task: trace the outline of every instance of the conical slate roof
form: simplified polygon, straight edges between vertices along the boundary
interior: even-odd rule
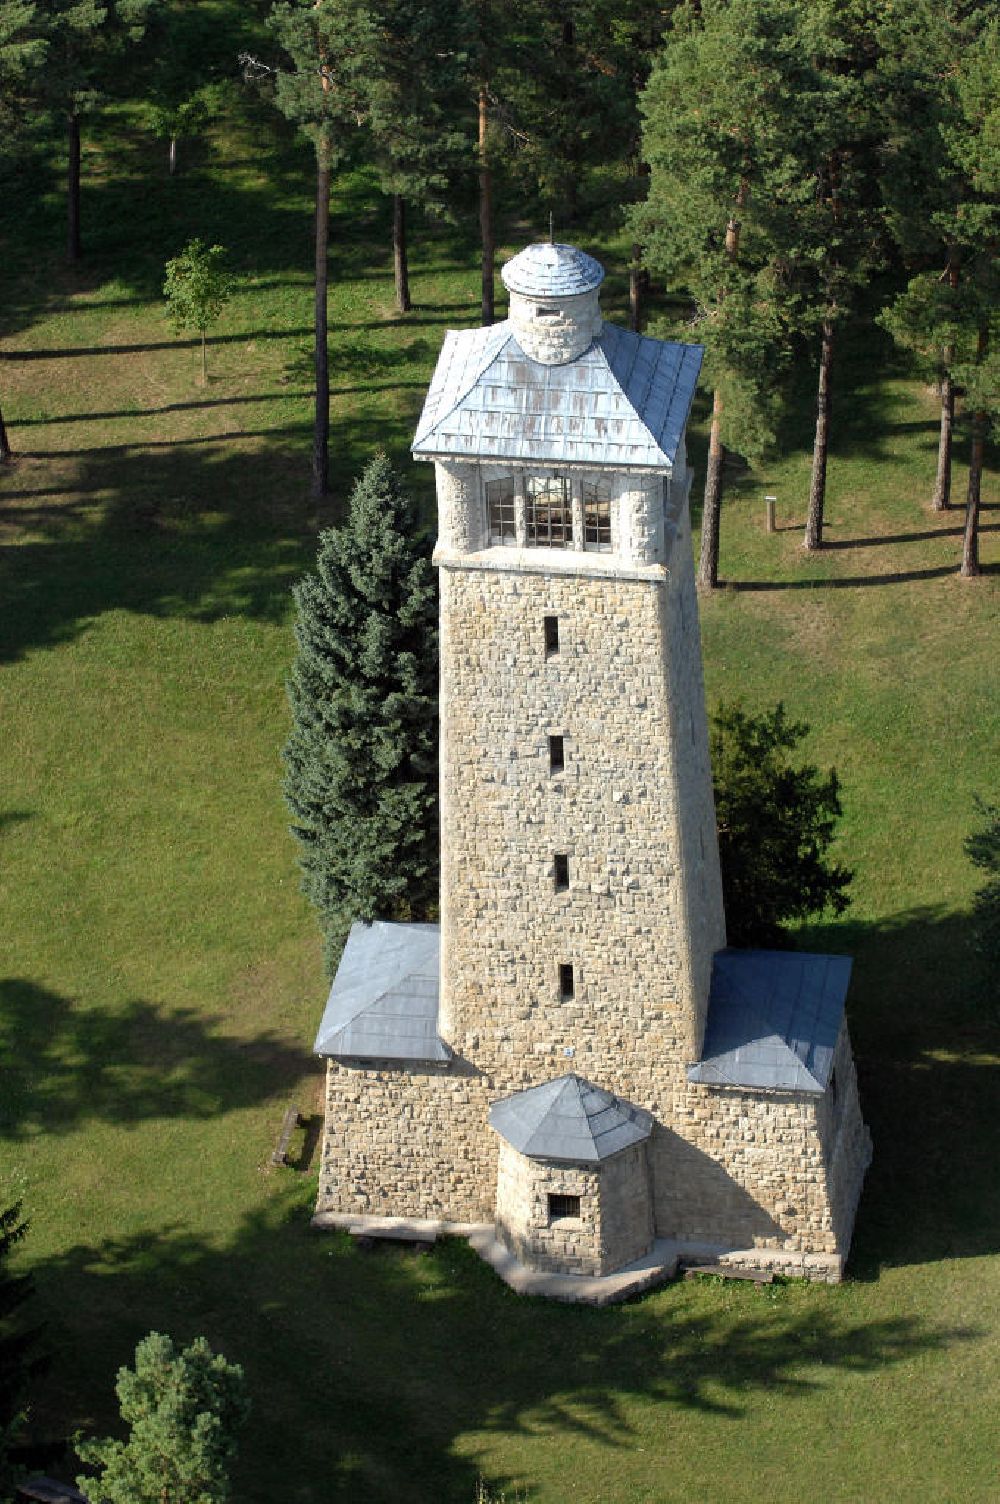
[[[571,1073],[493,1104],[489,1113],[489,1124],[512,1146],[527,1157],[578,1163],[596,1163],[650,1136],[652,1119],[648,1113]]]
[[[690,1080],[712,1085],[733,1086],[819,1094],[828,1086],[852,965],[850,957],[799,952],[726,949],[714,956],[705,1038],[701,1060],[687,1071]]]
[[[440,957],[440,927],[435,924],[407,924],[376,921],[368,925],[356,921],[349,934],[313,1048],[317,1054],[337,1058],[430,1061],[449,1061],[452,1052],[437,1034]]]
[[[574,246],[559,243],[539,242],[528,246],[504,265],[500,278],[509,290],[531,297],[563,298],[592,291],[601,284],[605,275],[604,269],[597,260]]]

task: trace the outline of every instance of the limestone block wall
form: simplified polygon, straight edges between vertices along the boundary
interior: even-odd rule
[[[636,1144],[597,1167],[564,1164],[526,1158],[501,1139],[500,1143],[496,1214],[497,1233],[520,1261],[530,1268],[596,1275],[612,1272],[647,1252],[652,1240],[644,1144]],[[580,1200],[580,1217],[550,1219],[548,1198],[552,1194],[577,1196]]]
[[[636,564],[662,564],[666,561],[664,531],[664,478],[660,475],[639,475],[632,478],[622,478],[618,505],[620,514],[620,552],[623,557]]]
[[[871,1160],[871,1138],[862,1116],[856,1073],[846,1020],[842,1025],[836,1048],[830,1086],[817,1107],[818,1127],[826,1161],[832,1221],[837,1246],[845,1252],[849,1245],[864,1175]]]
[[[493,1219],[496,1195],[497,1139],[487,1126],[488,1107],[496,1096],[470,1065],[458,1060],[449,1067],[351,1067],[330,1059],[327,1063],[325,1128],[321,1153],[317,1210],[365,1215],[434,1218],[452,1221],[488,1222]]]
[[[691,907],[684,884],[717,874],[705,834],[715,830],[706,749],[693,747],[691,726],[704,728],[704,708],[686,703],[702,681],[687,659],[697,658],[697,620],[667,607],[673,581],[557,574],[522,567],[508,571],[442,568],[442,1033],[460,1054],[469,1056],[504,1094],[571,1067],[638,1102],[661,1104],[669,1066],[696,1058],[712,953],[722,943],[721,898],[712,903],[692,942],[685,916]],[[684,845],[701,833],[707,852],[700,868],[684,865]],[[551,614],[559,621],[559,651],[546,654],[543,622]],[[554,890],[554,854],[569,858],[569,887]],[[551,737],[562,737],[563,770],[551,772]],[[573,966],[573,996],[560,987],[560,965]],[[685,727],[682,738],[669,725],[672,715]],[[672,620],[679,622],[676,642],[668,636]]]
[[[561,297],[526,296],[509,289],[509,315],[515,338],[526,355],[544,364],[562,364],[581,354],[600,333],[603,325],[599,304],[599,294],[596,288],[585,293]]]
[[[436,462],[435,469],[438,510],[438,542],[441,547],[460,554],[475,552],[486,545],[479,466],[473,463],[458,461]]]
[[[818,1128],[816,1100],[795,1095],[689,1085],[686,1097],[677,1094],[673,1126],[654,1135],[651,1145],[656,1226],[659,1234],[685,1241],[705,1241],[738,1246],[831,1253],[838,1251],[831,1210],[826,1161]]]

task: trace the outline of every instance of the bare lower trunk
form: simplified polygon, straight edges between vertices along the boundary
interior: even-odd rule
[[[330,171],[326,154],[320,149],[317,154],[315,233],[315,309],[314,314],[315,334],[314,357],[315,383],[315,410],[312,467],[312,495],[318,499],[328,495],[329,477],[329,419],[328,324],[327,302]]]
[[[171,136],[169,140],[168,153],[168,171],[170,176],[176,176],[178,169],[178,140],[176,136]]]
[[[718,583],[719,538],[725,450],[721,440],[722,399],[717,389],[714,393],[703,507],[698,578],[698,586],[704,589],[715,589]]]
[[[981,410],[975,412],[973,420],[970,465],[968,480],[962,562],[960,571],[961,577],[974,578],[980,574],[978,539],[981,481],[984,462],[985,443],[988,424],[988,414]],[[988,352],[989,341],[988,328],[982,324],[979,329],[977,343],[977,364],[982,364]]]
[[[405,205],[402,195],[393,193],[393,248],[395,285],[397,308],[401,314],[410,311],[411,305],[408,277],[408,266]]]
[[[493,324],[495,318],[494,281],[494,268],[493,195],[492,171],[488,163],[487,150],[488,117],[487,112],[487,91],[484,84],[480,87],[478,99],[479,119],[478,151],[479,155],[479,202],[482,249],[482,304],[481,321],[484,326]]]
[[[638,243],[634,243],[632,249],[633,253],[629,277],[629,309],[630,313],[629,326],[634,332],[641,332],[642,314],[642,269],[641,264],[642,248]]]
[[[67,259],[72,263],[78,262],[82,255],[80,223],[80,177],[81,149],[79,116],[74,113],[67,116],[67,144],[68,150],[67,173]]]
[[[12,453],[2,413],[0,409],[0,463],[7,462],[12,457]]]
[[[207,365],[206,342],[206,332],[203,328],[201,331],[201,355],[202,377],[202,386],[207,385]]]
[[[831,378],[834,348],[834,324],[830,318],[823,322],[817,405],[817,417],[813,456],[813,462],[804,545],[807,550],[815,550],[822,546],[827,459],[831,412]]]
[[[947,510],[950,502],[952,441],[953,435],[955,400],[954,384],[950,374],[945,374],[941,383],[941,412],[937,471],[931,505],[934,510]],[[945,351],[946,362],[950,364],[953,352]]]

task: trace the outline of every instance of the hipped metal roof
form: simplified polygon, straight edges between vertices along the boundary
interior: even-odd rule
[[[683,435],[702,360],[703,348],[657,340],[607,324],[582,354],[563,364],[542,364],[526,356],[515,339],[510,320],[478,330],[447,331],[411,450],[417,458],[471,458],[671,471]]]
[[[489,1112],[490,1125],[513,1147],[528,1157],[576,1163],[596,1163],[649,1136],[653,1122],[648,1113],[571,1073],[493,1104]]]
[[[689,1080],[710,1084],[821,1094],[828,1085],[851,972],[852,959],[844,956],[758,950],[724,950],[715,955],[702,1060],[688,1069]]]
[[[447,1061],[452,1053],[437,1034],[440,956],[440,927],[435,924],[401,924],[376,921],[370,925],[357,922],[352,927],[332,986],[314,1046],[316,1054],[338,1058],[377,1059],[418,1062]]]

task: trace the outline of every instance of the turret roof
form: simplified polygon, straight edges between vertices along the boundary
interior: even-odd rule
[[[648,1113],[571,1073],[493,1104],[488,1115],[491,1126],[517,1150],[528,1157],[577,1163],[596,1163],[649,1136],[653,1121]]]
[[[574,246],[550,242],[539,242],[528,246],[506,263],[501,272],[501,280],[508,289],[525,296],[559,298],[582,294],[596,289],[604,279],[604,269],[597,260]]]

